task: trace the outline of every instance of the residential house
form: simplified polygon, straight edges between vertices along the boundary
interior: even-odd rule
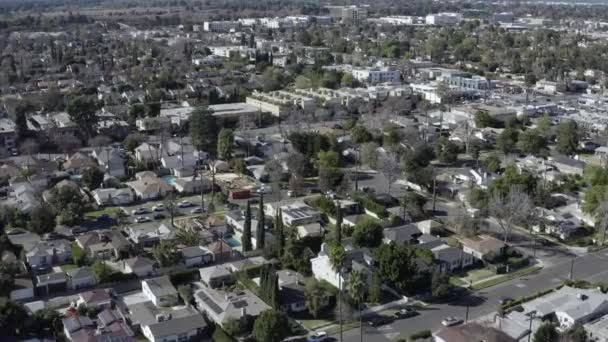
[[[73,342],[79,342],[83,341],[90,342],[104,342],[109,341],[132,342],[136,342],[135,334],[131,328],[125,323],[119,314],[107,309],[99,313],[97,318],[98,324],[96,328],[93,326],[83,326],[71,332],[68,339]],[[71,323],[64,323],[64,326]]]
[[[244,213],[241,211],[233,211],[226,214],[226,223],[234,229],[235,235],[239,240],[242,239],[242,235],[244,227],[245,219]],[[257,235],[258,219],[251,219],[251,243],[253,248],[256,249],[257,247]],[[274,235],[267,231],[265,233],[265,241],[272,243],[275,239]]]
[[[175,237],[175,230],[162,223],[151,222],[150,224],[127,227],[127,233],[132,242],[139,246],[150,247],[162,241],[172,241]]]
[[[297,226],[317,222],[321,220],[321,213],[305,203],[301,201],[297,201],[290,204],[285,205],[281,206],[281,211],[284,224],[290,226]],[[277,210],[273,210],[270,212],[274,212]]]
[[[114,177],[118,178],[122,178],[126,176],[125,167],[125,162],[124,153],[117,149],[112,147],[101,147],[103,148],[94,149],[92,155],[96,160],[102,170],[106,173]]]
[[[194,296],[196,304],[200,311],[204,312],[206,316],[217,324],[222,326],[227,322],[234,320],[240,320],[242,317],[247,316],[253,319],[263,312],[267,310],[271,309],[264,301],[247,289],[243,290],[238,289],[230,291],[230,290],[222,291],[224,290],[214,289],[203,286],[199,290],[195,292]]]
[[[278,280],[281,310],[285,312],[289,312],[298,313],[307,310],[305,298],[305,277],[296,271],[290,270],[278,270],[276,273]],[[325,302],[321,306],[323,307],[329,305],[329,298],[325,298]],[[259,286],[260,282],[260,278],[255,278],[254,280]]]
[[[68,240],[61,240],[43,241],[38,242],[30,251],[26,252],[26,260],[29,265],[34,268],[44,266],[58,265],[66,263],[71,260],[71,244]]]
[[[69,316],[62,319],[63,328],[63,332],[67,339],[71,341],[80,341],[75,339],[77,333],[83,330],[94,329],[94,322],[90,318],[86,316],[77,315],[75,316]]]
[[[213,288],[228,286],[235,284],[237,280],[235,275],[232,271],[229,266],[223,264],[221,265],[216,265],[198,269],[199,270],[201,282],[208,287]]]
[[[96,289],[89,291],[83,292],[78,295],[79,297],[76,303],[78,306],[83,305],[89,308],[110,308],[112,304],[112,299],[106,290],[102,289]]]
[[[114,260],[119,259],[128,253],[131,248],[131,244],[129,242],[120,232],[114,231],[110,231],[106,232],[99,232],[82,235],[76,238],[76,243],[87,252],[87,253],[92,259],[107,260],[111,259]]]
[[[129,188],[121,188],[117,189],[113,188],[101,188],[92,191],[93,197],[98,206],[116,206],[127,205],[134,202],[134,196],[132,190]]]
[[[198,162],[198,157],[194,153],[190,152],[190,153],[181,154],[170,156],[163,156],[161,159],[161,163],[163,167],[170,170],[171,174],[175,176],[180,178],[193,176]]]
[[[150,259],[143,257],[137,256],[132,258],[121,261],[122,268],[122,272],[126,274],[134,274],[140,277],[150,276],[150,275],[154,274],[154,262]]]
[[[137,160],[145,163],[156,162],[159,160],[159,152],[157,148],[148,143],[144,142],[134,149],[136,161]]]
[[[42,296],[46,296],[53,293],[62,292],[67,290],[68,280],[67,274],[64,272],[56,272],[43,275],[36,276],[36,291],[37,295]]]
[[[469,342],[473,341],[496,342],[516,342],[517,340],[498,330],[496,328],[484,326],[477,323],[470,323],[464,325],[448,327],[444,327],[433,334],[434,341],[439,342]]]
[[[452,247],[448,245],[440,239],[427,234],[418,237],[418,243],[417,248],[425,249],[431,251],[433,254],[435,263],[437,268],[440,272],[449,273],[455,272],[471,266],[476,262],[475,258],[471,254],[464,252],[461,248]]]
[[[149,177],[147,176],[134,181],[129,182],[125,183],[134,191],[136,197],[141,200],[152,200],[164,197],[169,192],[173,191],[173,187],[164,182],[161,178],[157,178],[155,174],[154,177]]]
[[[162,277],[147,279],[142,281],[142,291],[145,296],[156,306],[162,306],[167,307],[175,305],[178,303],[178,295],[177,291],[167,276],[162,276]]]
[[[194,246],[190,247],[187,247],[180,250],[184,263],[188,267],[199,266],[207,264],[213,261],[213,255],[210,251],[203,247],[199,246]]]
[[[175,179],[173,186],[178,193],[183,194],[200,194],[202,189],[206,192],[211,190],[212,183],[210,179],[204,177],[202,183],[199,176],[198,178],[192,177],[184,177]]]
[[[328,245],[324,242],[317,257],[311,259],[312,271],[315,278],[319,280],[324,280],[337,288],[339,287],[340,283],[345,284],[348,275],[341,272],[336,272],[331,263],[328,253]],[[367,286],[371,285],[373,270],[373,258],[367,249],[359,249],[357,250],[347,250],[345,257],[345,266],[348,271],[346,272],[357,271],[363,273]]]
[[[69,157],[68,160],[63,163],[63,170],[71,174],[77,175],[81,174],[88,168],[97,167],[97,165],[92,158],[85,154],[80,152],[76,152],[76,153]]]
[[[586,163],[582,161],[562,156],[557,156],[551,158],[549,162],[559,171],[566,174],[578,175],[582,176]]]
[[[173,308],[155,306],[152,300],[138,303],[129,306],[130,315],[133,326],[139,327],[143,335],[151,342],[186,341],[198,339],[205,332],[207,325],[202,315],[196,310],[189,306]]]
[[[222,240],[218,240],[209,244],[205,246],[213,256],[214,262],[218,262],[231,260],[235,256],[236,252],[226,242]]]
[[[384,237],[383,239],[384,243],[388,243],[392,242],[400,244],[412,244],[417,243],[417,239],[423,234],[415,224],[407,224],[401,226],[384,229],[383,232]]]
[[[461,242],[463,246],[463,250],[464,252],[472,255],[476,258],[483,260],[483,257],[491,253],[495,255],[501,254],[505,246],[504,242],[497,239],[488,235],[483,234],[475,237],[462,239]]]
[[[296,227],[297,231],[297,235],[300,239],[308,237],[319,237],[323,236],[326,230],[319,222],[313,222],[315,223],[303,224],[305,225],[300,225]]]
[[[84,288],[91,287],[97,284],[95,276],[89,267],[80,267],[75,269],[74,269],[67,272],[68,280],[68,286],[73,290]]]

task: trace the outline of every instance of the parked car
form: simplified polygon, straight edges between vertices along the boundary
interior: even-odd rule
[[[289,190],[287,192],[287,196],[293,198],[293,197],[297,197],[298,195],[295,191]]]
[[[447,316],[441,323],[442,325],[447,326],[454,326],[463,323],[463,320],[460,318],[451,316]]]
[[[190,214],[199,214],[204,212],[203,208],[201,207],[198,207],[194,208],[190,210]]]
[[[166,218],[166,216],[164,214],[160,213],[156,213],[153,217],[154,220],[161,220]]]
[[[319,342],[324,341],[328,339],[328,335],[327,333],[323,331],[318,331],[320,332],[314,332],[309,335],[307,339],[307,342]]]
[[[97,221],[105,221],[110,219],[110,215],[106,214],[103,214],[97,217]]]
[[[368,324],[373,327],[377,327],[388,324],[392,323],[394,320],[393,318],[388,316],[380,315],[381,316],[376,316],[372,318],[368,321]]]
[[[151,221],[152,220],[148,217],[144,216],[138,216],[135,220],[136,223],[142,223]]]
[[[164,204],[158,204],[152,207],[153,212],[154,211],[163,211],[165,209]]]
[[[185,208],[193,206],[193,203],[189,201],[183,201],[179,202],[177,206],[180,208]]]
[[[399,319],[403,319],[413,317],[418,315],[419,313],[416,311],[410,308],[406,308],[400,310],[395,313],[395,318]]]
[[[148,209],[143,207],[142,207],[132,210],[131,214],[134,215],[140,215],[148,213]]]

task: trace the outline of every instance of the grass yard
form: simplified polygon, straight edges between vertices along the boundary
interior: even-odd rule
[[[537,272],[543,268],[539,266],[531,266],[519,270],[512,273],[506,274],[483,281],[477,283],[473,285],[473,289],[478,290],[493,286],[516,278],[527,275]]]
[[[60,266],[60,267],[63,272],[67,272],[75,269],[79,267],[78,266],[73,264],[67,264],[65,265]]]

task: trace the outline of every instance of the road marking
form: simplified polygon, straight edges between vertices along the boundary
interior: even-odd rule
[[[522,283],[519,283],[514,285],[517,287],[520,288],[525,288],[526,286],[526,285]]]
[[[561,279],[557,278],[553,278],[552,277],[551,282],[556,283],[561,283],[562,281]]]

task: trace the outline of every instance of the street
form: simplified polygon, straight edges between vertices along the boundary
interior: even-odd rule
[[[495,286],[472,293],[448,304],[436,304],[419,310],[420,315],[407,319],[397,320],[390,324],[376,328],[365,326],[364,331],[363,341],[388,341],[400,338],[406,338],[415,333],[426,329],[435,331],[441,328],[441,320],[448,316],[455,316],[465,319],[468,305],[469,311],[468,319],[472,320],[488,315],[497,310],[500,299],[504,297],[517,298],[530,295],[543,290],[559,285],[563,280],[568,279],[572,264],[572,257],[550,267],[543,269],[540,273],[512,280]],[[605,250],[574,258],[573,279],[583,279],[591,282],[608,281],[608,251]],[[355,328],[344,333],[344,340],[353,342],[360,341],[359,329]]]

